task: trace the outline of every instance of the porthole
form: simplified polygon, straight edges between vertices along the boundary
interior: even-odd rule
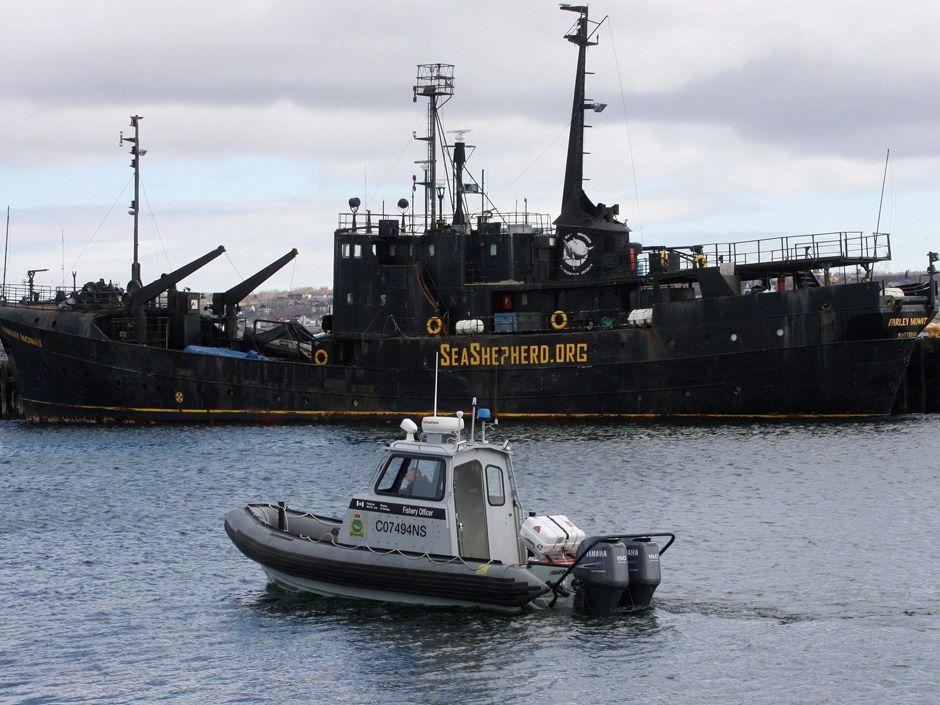
[[[742,390],[739,386],[735,386],[733,389],[733,394],[736,395],[740,395],[742,391]]]
[[[684,396],[686,397],[690,397],[691,395],[691,394],[690,390],[685,390],[684,392]]]
[[[776,331],[776,335],[781,338],[784,334],[784,330],[782,328],[778,328]]]
[[[359,401],[360,400],[357,399],[353,400],[353,405],[354,407],[358,407],[359,405]]]
[[[733,343],[734,342],[738,340],[738,336],[737,333],[733,333],[730,335],[730,339]]]
[[[675,347],[675,343],[674,339],[671,339],[671,338],[667,340],[667,345],[670,347]]]
[[[641,402],[643,399],[642,394],[637,394],[635,398],[637,402]]]

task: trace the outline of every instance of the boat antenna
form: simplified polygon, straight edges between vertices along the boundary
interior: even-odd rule
[[[474,396],[472,399],[472,410],[471,423],[470,442],[473,443],[474,441],[475,427],[475,422],[477,410],[477,397]]]
[[[438,391],[438,363],[439,353],[437,352],[435,353],[434,386],[433,415],[435,418],[437,415]]]
[[[139,122],[144,117],[133,114],[130,118],[130,127],[134,128],[134,137],[124,137],[122,130],[120,137],[120,147],[126,142],[131,143],[130,153],[132,157],[130,167],[134,169],[134,198],[130,205],[129,215],[133,216],[134,221],[133,232],[133,257],[131,279],[128,285],[128,291],[139,289],[142,285],[139,258],[139,202],[140,180],[140,159],[147,151],[139,148]]]
[[[491,417],[489,409],[485,408],[481,408],[478,412],[481,420],[481,442],[486,443],[485,431],[486,425],[486,420]]]
[[[885,164],[881,194],[876,225],[875,234],[880,233],[880,222],[885,186],[888,163],[890,152],[890,148],[887,149]]]
[[[8,243],[9,237],[10,213],[10,206],[7,207],[6,228],[6,233],[4,251],[3,276],[2,277],[2,288],[0,288],[0,300],[5,300],[6,294],[6,284],[7,262]]]

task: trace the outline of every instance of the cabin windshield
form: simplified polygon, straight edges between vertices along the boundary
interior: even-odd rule
[[[437,458],[393,455],[387,462],[375,486],[375,493],[403,497],[438,501],[443,499],[445,478],[443,459]]]

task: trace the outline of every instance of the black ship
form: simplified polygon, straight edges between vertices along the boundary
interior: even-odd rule
[[[240,301],[297,253],[290,252],[234,288],[208,296],[177,288],[177,284],[223,251],[221,247],[172,273],[143,285],[137,260],[135,196],[135,247],[131,281],[126,290],[98,283],[48,298],[33,289],[0,305],[0,338],[12,359],[25,416],[35,422],[296,422],[430,412],[428,382],[439,364],[441,405],[451,409],[477,395],[504,417],[776,417],[882,415],[891,413],[917,335],[938,311],[933,254],[923,283],[898,289],[870,280],[874,264],[890,259],[890,236],[884,233],[838,232],[689,246],[641,246],[618,216],[618,207],[593,202],[583,190],[585,112],[603,107],[585,97],[586,51],[595,41],[598,23],[589,21],[587,6],[561,6],[578,17],[565,37],[579,49],[562,201],[559,217],[497,211],[467,168],[468,145],[461,138],[448,145],[438,110],[455,92],[452,64],[419,65],[414,95],[428,100],[427,157],[423,215],[399,200],[400,214],[373,217],[353,198],[334,235],[334,310],[317,335],[294,323],[256,321],[241,327]],[[139,117],[134,117],[130,153],[139,180]]]

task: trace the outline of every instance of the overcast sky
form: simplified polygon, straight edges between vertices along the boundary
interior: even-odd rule
[[[102,277],[125,285],[130,272],[132,171],[117,138],[132,113],[143,115],[141,258],[145,282],[223,244],[229,252],[184,282],[205,292],[229,287],[296,246],[301,256],[262,288],[331,285],[333,229],[350,195],[376,212],[410,195],[411,177],[423,156],[424,102],[411,102],[416,63],[454,63],[456,95],[443,111],[445,129],[470,129],[471,171],[485,169],[487,190],[503,211],[524,207],[556,216],[560,203],[576,48],[562,39],[575,16],[541,0],[288,2],[123,0],[118,2],[4,2],[0,71],[0,207],[11,206],[8,284],[22,281],[28,268],[50,268],[36,281],[56,285],[77,269],[79,282]],[[875,230],[887,148],[891,154],[880,230],[892,233],[893,270],[924,269],[927,250],[940,248],[940,3],[801,0],[773,4],[728,0],[611,0],[591,4],[592,20],[609,16],[589,54],[588,97],[609,104],[586,135],[585,189],[594,200],[618,204],[642,243],[682,245],[814,232]]]

